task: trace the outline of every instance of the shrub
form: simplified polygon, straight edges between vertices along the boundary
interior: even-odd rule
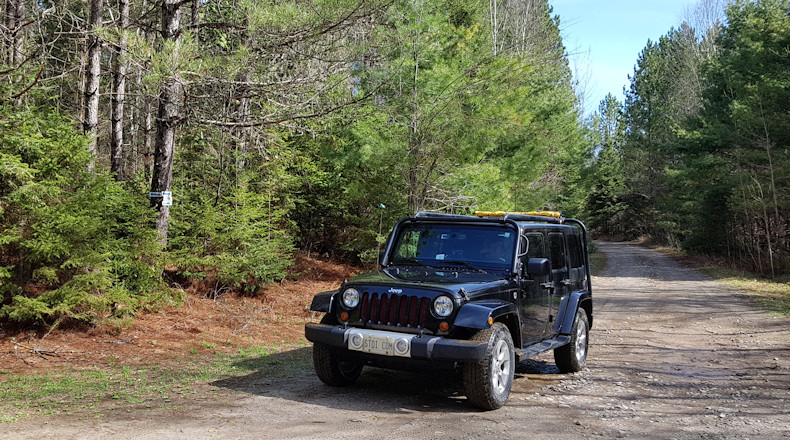
[[[2,299],[0,317],[16,321],[40,321],[72,319],[94,324],[123,317],[172,297],[161,280],[158,261],[160,254],[156,233],[150,226],[155,216],[143,194],[126,188],[106,173],[87,171],[91,158],[86,148],[87,138],[73,129],[65,119],[53,111],[45,109],[24,110],[3,105],[0,109],[0,260],[0,292]]]

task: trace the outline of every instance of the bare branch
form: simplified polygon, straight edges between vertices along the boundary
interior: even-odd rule
[[[4,99],[0,100],[0,103],[4,103],[14,99],[18,99],[26,93],[36,85],[39,81],[44,70],[44,66],[41,67],[33,82],[30,85],[20,92],[12,96],[8,99]]]

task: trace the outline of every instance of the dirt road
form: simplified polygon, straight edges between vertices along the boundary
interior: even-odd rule
[[[289,377],[268,377],[262,372],[213,383],[220,398],[204,403],[190,403],[185,409],[160,413],[144,410],[87,419],[56,417],[0,425],[0,438],[29,439],[52,438],[123,438],[170,439],[174,438],[379,439],[464,439],[468,438],[531,439],[625,438],[646,439],[769,439],[790,438],[790,321],[767,314],[723,286],[652,251],[630,245],[602,243],[599,248],[609,256],[609,268],[594,279],[595,317],[587,369],[574,375],[557,375],[550,354],[520,364],[509,403],[499,411],[481,412],[465,404],[457,377],[428,377],[367,368],[356,386],[336,390],[319,383],[309,364],[309,347],[282,355],[298,361]]]

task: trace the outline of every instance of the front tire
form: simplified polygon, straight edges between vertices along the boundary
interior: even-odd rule
[[[576,314],[571,332],[571,338],[569,343],[554,350],[554,356],[556,364],[561,373],[567,373],[578,372],[585,366],[588,349],[589,335],[589,325],[586,313],[583,309],[579,308]]]
[[[357,380],[361,373],[363,366],[360,362],[344,359],[340,350],[322,343],[316,342],[313,346],[313,356],[314,370],[321,381],[330,386],[347,386],[353,384]],[[336,319],[328,313],[322,318],[321,323],[333,325],[337,323]]]
[[[515,354],[511,335],[507,327],[501,323],[494,323],[491,328],[479,331],[473,336],[472,340],[488,342],[486,357],[483,361],[466,364],[463,369],[464,383],[467,397],[472,404],[485,410],[493,410],[501,407],[507,402],[514,377],[515,363]]]

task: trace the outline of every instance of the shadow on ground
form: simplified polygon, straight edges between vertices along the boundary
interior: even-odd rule
[[[225,389],[253,395],[282,399],[343,410],[393,413],[405,411],[479,412],[467,403],[464,394],[462,375],[460,371],[449,371],[420,373],[396,371],[370,367],[366,367],[355,384],[345,387],[331,387],[322,383],[314,373],[312,363],[312,347],[307,347],[239,361],[234,364],[237,369],[249,371],[248,374],[214,381],[212,385]],[[559,380],[555,365],[540,361],[527,360],[517,364],[515,381],[511,398],[514,393],[535,393],[541,387]]]

